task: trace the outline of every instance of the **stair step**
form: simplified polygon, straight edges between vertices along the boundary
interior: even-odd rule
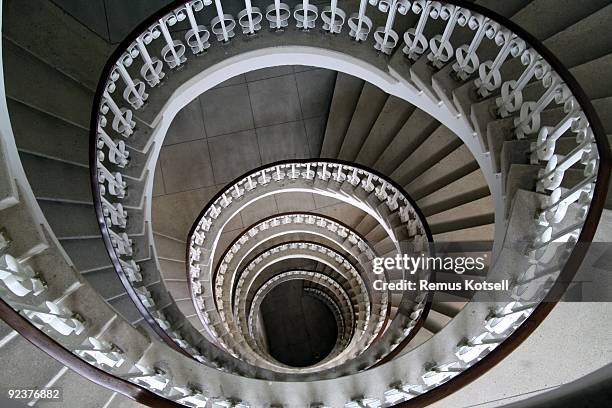
[[[612,51],[612,39],[608,34],[608,26],[609,22],[612,18],[612,3],[607,6],[600,9],[573,25],[568,27],[544,41],[544,45],[559,59],[564,66],[571,68],[584,63],[601,57],[608,54]],[[579,44],[581,46],[573,46]]]
[[[186,266],[185,262],[178,262],[170,260],[163,259],[159,259],[160,269],[163,279],[176,279],[187,280],[187,273]]]
[[[451,318],[455,317],[463,308],[467,302],[463,301],[464,302],[434,302],[432,305],[432,310]]]
[[[513,16],[518,12],[533,0],[506,0],[502,2],[495,0],[478,0],[474,2],[493,11],[505,17],[509,18]]]
[[[8,40],[3,41],[5,86],[7,96],[40,110],[72,123],[85,129],[89,127],[93,97],[93,92],[32,55]],[[49,86],[40,86],[40,84],[49,84]]]
[[[488,224],[474,227],[451,231],[433,235],[434,241],[446,242],[457,241],[492,241],[494,237],[494,232],[495,228],[494,224]]]
[[[154,233],[154,239],[157,255],[158,257],[180,261],[184,261],[185,260],[187,244],[186,243],[160,234]]]
[[[375,162],[373,166],[376,170],[380,171],[385,174],[390,174],[419,146],[434,132],[439,125],[439,122],[424,111],[417,109],[412,114],[401,129],[395,136]]]
[[[490,224],[494,222],[494,204],[491,196],[487,196],[477,200],[457,206],[446,211],[438,213],[427,218],[433,235],[482,225]]]
[[[597,99],[612,96],[612,73],[609,67],[612,66],[612,52],[594,60],[589,61],[573,68],[570,71],[590,99]]]
[[[89,134],[86,130],[70,124],[50,115],[11,99],[7,99],[8,108],[10,115],[12,128],[17,146],[19,150],[74,163],[88,165]]]
[[[129,296],[125,295],[111,300],[108,302],[112,307],[115,311],[125,318],[132,326],[143,320],[142,316]]]
[[[96,89],[101,72],[113,48],[112,46],[51,2],[42,0],[33,0],[26,3],[18,1],[8,1],[5,5],[3,13],[5,22],[3,26],[3,35],[17,43],[39,58],[92,90]]]
[[[61,243],[64,249],[65,249],[78,271],[82,272],[111,267],[111,262],[101,237],[91,239],[71,240],[67,240]]]
[[[406,121],[415,110],[414,106],[396,97],[390,95],[372,128],[363,143],[357,147],[359,152],[350,159],[365,165],[370,165],[375,162],[378,156],[399,131]]]
[[[113,266],[84,273],[83,274],[84,277],[101,296],[106,300],[120,296],[126,293],[125,288],[121,282]]]
[[[408,184],[418,176],[441,160],[446,156],[463,144],[461,140],[447,128],[441,125],[409,156],[394,170],[390,177],[395,181],[402,185]]]
[[[52,387],[59,387],[62,391],[62,397],[63,401],[68,401],[71,406],[103,407],[113,393],[113,392],[92,382],[71,370],[65,372]],[[62,405],[62,403],[58,403],[51,400],[43,400],[38,401],[35,406],[42,407],[56,408]]]
[[[47,238],[39,223],[34,220],[29,206],[25,202],[21,202],[17,205],[15,205],[0,211],[0,228],[5,229],[12,242],[11,241],[9,252],[16,257],[27,257],[32,255],[41,253],[49,246]]]
[[[434,334],[438,332],[443,328],[449,323],[451,319],[450,317],[436,311],[437,310],[430,309],[426,319],[423,324],[423,327],[428,330]]]
[[[369,83],[365,83],[362,90],[359,100],[356,106],[349,126],[344,137],[338,157],[343,160],[354,160],[358,153],[360,148],[369,134],[382,112],[383,108],[387,106],[388,95],[379,88]]]
[[[478,165],[473,156],[466,145],[462,145],[426,171],[404,187],[413,199],[418,200],[440,189],[457,180],[478,169]]]
[[[87,203],[91,203],[92,199],[90,183],[90,176],[89,169],[85,167],[58,161],[22,152],[20,158],[29,182],[36,197],[46,199],[72,201]]]
[[[328,117],[330,118],[327,123],[320,157],[327,158],[336,158],[340,150],[343,140],[351,121],[356,106],[364,84],[364,80],[342,73],[338,73]]]
[[[477,169],[463,177],[432,193],[420,199],[417,203],[424,215],[428,216],[451,209],[455,207],[481,198],[490,194],[489,188],[484,177],[481,170]]]
[[[89,204],[73,203],[43,200],[39,200],[39,204],[55,235],[60,239],[65,238],[88,237],[95,237],[100,236],[100,228],[98,224],[96,214],[93,205]]]

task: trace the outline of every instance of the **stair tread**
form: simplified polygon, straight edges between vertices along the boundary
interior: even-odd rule
[[[442,188],[435,191],[417,201],[417,204],[424,214],[428,216],[450,209],[454,207],[474,200],[490,194],[489,188],[481,170],[477,169]]]
[[[489,224],[494,222],[494,204],[491,196],[487,196],[477,200],[459,205],[453,208],[440,213],[427,217],[427,219],[433,234],[448,232],[459,229],[463,229],[476,226]]]

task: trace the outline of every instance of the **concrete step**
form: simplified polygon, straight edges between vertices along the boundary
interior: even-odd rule
[[[610,3],[606,0],[594,0],[586,2],[578,2],[571,0],[538,0],[536,1],[528,2],[524,7],[513,15],[511,20],[519,25],[539,40],[542,41],[565,29],[587,17],[593,13]]]
[[[81,273],[94,270],[111,267],[111,262],[109,257],[107,254],[102,238],[93,238],[95,239],[67,240],[61,243],[62,245],[70,257],[75,266]]]
[[[58,408],[65,407],[67,402],[71,406],[77,406],[97,408],[106,408],[105,404],[109,399],[113,392],[88,380],[71,370],[67,370],[52,386],[62,389],[63,402],[58,402],[51,400],[39,400],[35,406],[40,407]]]
[[[455,317],[463,308],[467,302],[465,301],[449,302],[451,301],[438,302],[434,301],[432,304],[432,310],[451,318]]]
[[[62,369],[63,365],[30,343],[23,337],[17,336],[1,348],[3,367],[3,380],[0,386],[0,391],[4,396],[8,396],[8,389],[39,389],[43,387]]]
[[[41,0],[33,0],[27,3],[16,0],[12,0],[5,3],[3,12],[5,23],[3,27],[3,35],[7,37],[50,65],[74,79],[90,89],[95,90],[103,67],[113,48],[112,46],[69,15],[52,2]]]
[[[186,262],[179,262],[172,260],[163,259],[159,259],[160,269],[163,279],[182,280],[186,281],[187,277]]]
[[[415,107],[400,99],[390,95],[387,100],[380,114],[365,140],[360,146],[356,146],[359,152],[349,159],[365,165],[370,165],[375,162],[378,156],[397,133],[415,110]]]
[[[518,12],[524,7],[529,4],[531,0],[508,0],[501,2],[497,0],[476,0],[475,3],[482,6],[487,8],[505,17],[510,18]]]
[[[21,153],[20,158],[29,182],[37,198],[88,203],[92,203],[89,169],[86,167],[58,161],[26,153]]]
[[[375,162],[373,166],[376,170],[383,172],[385,174],[390,174],[411,154],[426,140],[439,125],[438,121],[420,109],[416,109],[401,129],[395,136]]]
[[[10,113],[11,123],[17,146],[19,150],[74,163],[88,165],[89,134],[85,129],[76,126],[21,103],[11,99],[7,99],[8,109]]]
[[[433,237],[435,241],[443,242],[462,241],[492,241],[494,237],[494,232],[495,228],[494,224],[488,224],[479,226],[435,234]]]
[[[418,200],[436,191],[478,169],[478,165],[466,145],[462,145],[426,171],[404,187],[414,200]]]
[[[96,237],[100,236],[100,230],[93,205],[89,204],[74,203],[54,201],[39,200],[39,204],[55,235],[60,239],[66,238],[89,237]]]
[[[435,334],[426,328],[422,327],[421,328],[406,346],[401,351],[395,358],[397,358],[405,354],[428,340]]]
[[[552,53],[556,55],[564,66],[571,68],[589,61],[599,58],[612,52],[612,38],[608,34],[609,28],[608,24],[612,16],[612,4],[608,4],[607,6],[600,9],[547,39],[544,44]]]
[[[6,92],[8,96],[37,109],[55,116],[85,129],[89,127],[90,118],[93,99],[93,92],[16,45],[8,39],[3,39],[3,55]],[[40,84],[47,84],[50,86],[40,86]]]
[[[390,177],[395,181],[402,185],[408,184],[418,176],[441,160],[447,155],[462,145],[462,141],[457,136],[444,126],[440,125],[423,143],[394,170]]]
[[[597,99],[612,96],[612,73],[609,68],[612,64],[612,49],[611,53],[585,63],[574,67],[570,71],[590,99]]]
[[[363,87],[359,100],[354,110],[352,118],[342,143],[338,158],[345,160],[353,160],[357,155],[364,141],[369,134],[385,106],[389,96],[379,88],[367,82]]]
[[[598,99],[591,101],[603,125],[607,135],[612,135],[612,97],[607,97]]]
[[[187,244],[178,240],[160,234],[154,233],[154,240],[158,258],[161,258],[184,262],[186,256],[186,252]]]
[[[457,206],[453,208],[428,217],[427,219],[433,235],[472,227],[494,223],[494,204],[491,196],[487,196],[477,200]]]
[[[340,150],[344,137],[349,126],[356,106],[364,84],[363,80],[346,74],[338,73],[333,95],[322,147],[320,157],[329,158],[336,158]]]
[[[448,210],[460,205],[479,199],[490,194],[488,186],[481,170],[477,169],[463,177],[432,193],[420,199],[417,204],[424,214],[428,216]]]
[[[118,276],[113,266],[95,270],[83,273],[84,278],[89,282],[104,299],[108,301],[123,295],[126,293],[125,289],[118,277]]]
[[[423,327],[428,330],[434,334],[438,332],[443,328],[450,322],[451,318],[446,315],[436,311],[437,310],[430,309],[426,319],[423,324]]]
[[[45,250],[49,245],[47,238],[40,224],[32,218],[30,207],[23,201],[18,204],[0,211],[0,226],[4,229],[11,240],[10,247],[10,253],[16,257],[28,257],[32,255],[38,254]]]

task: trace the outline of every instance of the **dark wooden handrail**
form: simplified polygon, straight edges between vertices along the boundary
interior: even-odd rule
[[[100,369],[86,362],[71,352],[39,329],[2,299],[0,299],[0,315],[5,323],[35,346],[53,358],[80,375],[97,384],[113,391],[124,395],[142,404],[152,407],[161,407],[166,408],[182,407],[183,405],[156,394],[147,389],[132,383]]]

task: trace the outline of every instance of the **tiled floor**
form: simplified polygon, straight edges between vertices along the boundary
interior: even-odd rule
[[[301,66],[282,66],[254,71],[231,79],[203,94],[184,108],[177,116],[170,127],[162,148],[155,176],[153,208],[154,214],[163,215],[176,214],[173,226],[154,223],[154,228],[163,233],[183,239],[197,214],[193,206],[202,208],[218,189],[246,172],[262,165],[285,159],[318,157],[320,150],[336,75],[334,71]],[[274,198],[271,203],[257,203],[245,215],[244,225],[250,225],[259,215],[260,209],[272,213],[289,210],[289,202],[277,206]],[[316,208],[311,197],[298,203],[307,210]],[[190,216],[190,223],[185,223]]]

